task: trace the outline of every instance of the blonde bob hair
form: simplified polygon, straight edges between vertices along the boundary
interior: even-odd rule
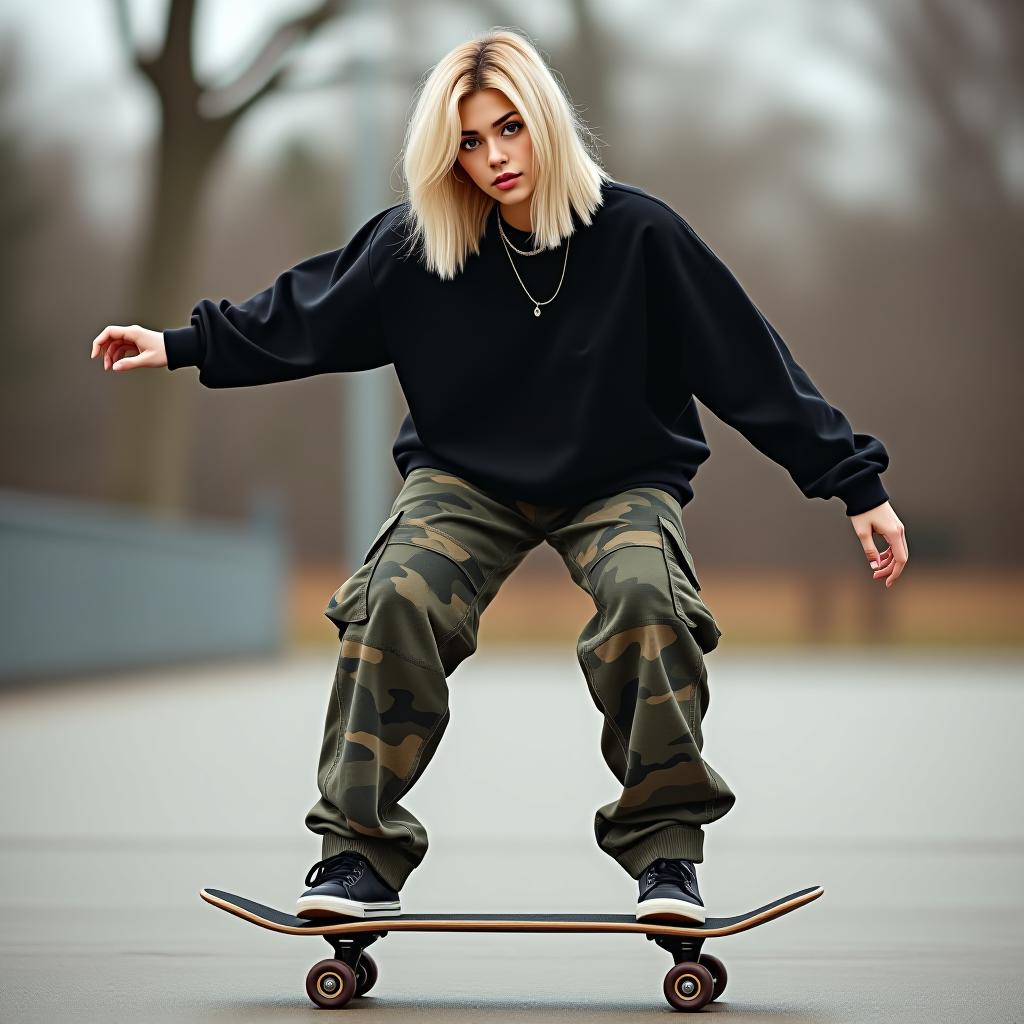
[[[446,280],[456,277],[470,253],[478,253],[488,217],[496,202],[469,180],[461,182],[454,177],[462,129],[459,100],[490,87],[505,94],[525,121],[531,137],[533,190],[530,201],[531,221],[538,247],[553,248],[573,232],[572,209],[589,226],[593,212],[601,206],[601,183],[612,178],[599,164],[583,140],[591,135],[534,45],[517,31],[494,28],[452,49],[430,71],[420,87],[406,131],[402,160],[408,198],[404,221],[411,248],[419,242],[426,268]]]

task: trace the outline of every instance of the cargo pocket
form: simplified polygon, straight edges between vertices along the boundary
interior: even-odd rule
[[[385,520],[371,543],[361,566],[331,597],[324,611],[325,616],[340,627],[350,622],[363,622],[368,620],[367,595],[368,586],[392,532],[406,510],[399,510]]]
[[[447,533],[419,519],[414,519],[398,526],[392,537],[393,544],[409,545],[422,551],[429,551],[442,556],[458,570],[459,587],[469,587],[471,598],[475,597],[483,587],[485,582],[485,575],[478,560],[466,546]]]
[[[665,561],[671,585],[673,602],[677,615],[687,623],[702,651],[708,653],[716,648],[722,634],[711,612],[699,595],[700,585],[692,559],[678,527],[669,518],[659,515]]]

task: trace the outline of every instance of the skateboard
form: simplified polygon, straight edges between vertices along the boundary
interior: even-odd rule
[[[823,886],[812,886],[740,915],[683,925],[664,917],[637,918],[624,914],[409,914],[383,918],[301,918],[221,890],[209,888],[200,889],[200,896],[208,903],[259,926],[285,934],[323,936],[334,949],[334,958],[322,960],[309,969],[305,989],[312,1002],[322,1008],[341,1008],[373,988],[379,974],[375,962],[365,950],[368,945],[392,931],[603,932],[638,932],[671,953],[675,962],[664,978],[663,992],[670,1005],[677,1011],[696,1011],[722,994],[728,981],[725,965],[718,958],[700,951],[706,938],[733,934],[759,926],[806,905],[824,895]]]

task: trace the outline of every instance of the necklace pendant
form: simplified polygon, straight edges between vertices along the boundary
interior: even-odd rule
[[[540,306],[535,306],[534,313],[535,316],[538,317],[541,315],[541,311],[539,307]]]

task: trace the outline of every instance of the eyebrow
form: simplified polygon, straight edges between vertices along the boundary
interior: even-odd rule
[[[511,110],[495,121],[491,125],[492,128],[497,127],[510,117],[513,116],[517,116],[517,111]],[[470,129],[461,131],[461,136],[475,135],[480,134],[475,130]]]

